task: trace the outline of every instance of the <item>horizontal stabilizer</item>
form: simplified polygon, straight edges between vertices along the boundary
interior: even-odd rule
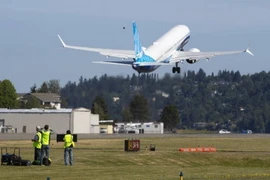
[[[253,56],[254,56],[254,55],[249,49],[248,47],[244,52],[245,52]]]
[[[104,64],[118,65],[127,66],[131,66],[133,63],[133,61],[93,61],[93,63]]]
[[[104,64],[122,65],[131,66],[131,65],[140,66],[155,66],[170,65],[175,65],[171,63],[167,63],[153,62],[138,62],[130,61],[126,61],[122,60],[124,61],[93,61],[93,63]]]
[[[58,33],[57,35],[61,42],[63,47],[66,47],[66,45]]]

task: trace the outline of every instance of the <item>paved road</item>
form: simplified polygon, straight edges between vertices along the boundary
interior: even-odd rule
[[[270,138],[270,134],[220,134],[173,134],[169,133],[167,134],[78,134],[78,139],[99,139],[118,138],[133,139],[140,138],[144,138],[148,137],[151,138],[160,137],[158,138],[167,137],[177,137],[181,138],[186,137],[207,137],[216,138],[220,137],[237,138],[245,138],[249,137],[256,138]],[[13,133],[15,134],[9,133],[3,133],[5,134],[0,134],[0,140],[29,140],[33,138],[35,134],[33,133]],[[52,135],[52,139],[56,139],[56,135]]]

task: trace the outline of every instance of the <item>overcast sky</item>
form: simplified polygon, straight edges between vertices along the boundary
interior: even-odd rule
[[[131,25],[132,21],[136,20],[143,46],[147,47],[172,27],[179,24],[184,24],[190,27],[191,38],[185,49],[187,50],[194,47],[204,51],[239,50],[245,49],[250,43],[250,49],[255,55],[254,57],[244,54],[215,57],[208,62],[202,60],[192,65],[186,63],[182,64],[182,71],[203,69],[207,74],[216,73],[220,70],[239,70],[241,74],[251,74],[263,71],[269,72],[270,66],[270,60],[268,52],[270,47],[270,1],[266,0],[191,0],[187,1],[171,0],[164,1],[146,0],[129,1],[125,0],[95,0],[48,0],[44,1],[28,0],[0,0],[0,79],[10,79],[18,92],[29,92],[31,86],[35,84],[39,87],[42,82],[52,79],[59,79],[63,87],[69,81],[78,81],[79,77],[91,78],[106,73],[110,75],[125,75],[136,73],[131,67],[95,64],[91,61],[106,60],[106,58],[96,53],[66,49],[62,48],[56,34],[60,34],[67,44],[102,48],[123,49],[133,49],[132,29]],[[155,71],[162,76],[166,72],[171,73],[171,67],[160,67]]]

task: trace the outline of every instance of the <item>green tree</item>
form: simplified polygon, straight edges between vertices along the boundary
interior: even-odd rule
[[[144,96],[140,95],[135,95],[131,101],[130,104],[130,112],[132,113],[133,119],[133,120],[141,122],[146,122],[149,118],[148,109],[149,109],[148,105],[148,101],[147,100]]]
[[[98,114],[99,115],[99,119],[101,120],[105,120],[106,119],[104,111],[100,105],[96,102],[92,104],[92,107],[91,112],[94,114]]]
[[[30,93],[36,93],[37,91],[37,87],[35,83],[31,88],[30,86]]]
[[[219,71],[217,75],[206,75],[201,68],[198,72],[190,71],[185,72],[183,76],[167,73],[161,78],[154,74],[136,76],[135,74],[126,78],[119,76],[114,77],[106,75],[99,78],[95,77],[88,79],[81,77],[78,82],[68,82],[61,90],[61,97],[66,99],[69,107],[82,107],[91,108],[95,96],[100,95],[106,100],[108,109],[111,118],[116,119],[123,117],[123,110],[134,100],[134,94],[140,93],[141,96],[147,97],[145,100],[151,109],[147,110],[151,113],[152,120],[159,116],[159,112],[168,104],[173,104],[179,109],[181,122],[181,126],[187,128],[193,128],[193,123],[200,122],[211,123],[207,128],[213,130],[217,130],[221,128],[229,128],[235,131],[240,131],[244,129],[251,129],[253,132],[270,133],[270,72],[263,72],[252,74],[242,75],[238,72],[228,71]],[[134,103],[132,107],[130,106],[130,111],[133,115],[139,107],[138,103]],[[132,120],[143,121],[147,118],[133,116]],[[113,97],[119,97],[120,101],[115,102],[111,101]],[[148,112],[140,112],[137,114],[148,116]],[[231,124],[226,123],[230,120]]]
[[[107,106],[104,100],[104,99],[99,96],[96,96],[96,97],[93,102],[92,105],[91,112],[94,114],[99,114],[100,119],[103,120],[109,119],[108,114]]]
[[[61,90],[60,81],[61,80],[52,79],[51,81],[50,79],[47,85],[48,85],[48,90],[50,93],[54,93],[59,94]]]
[[[139,81],[138,80],[138,76],[134,75],[136,74],[134,72],[131,78],[130,83],[130,84],[134,86],[137,86]]]
[[[16,91],[11,81],[7,80],[2,80],[4,81],[0,82],[0,108],[17,108],[17,106],[18,104]]]
[[[31,93],[36,93],[34,92],[43,93],[53,93],[60,94],[61,88],[60,84],[60,80],[52,79],[53,80],[49,80],[47,83],[46,81],[42,83],[42,84],[38,90],[36,90],[36,85],[34,85],[34,86],[29,89],[31,89]]]
[[[43,82],[41,86],[38,90],[37,92],[40,93],[48,93],[49,92],[48,83],[47,82]]]
[[[203,69],[200,68],[195,77],[196,79],[196,81],[201,82],[203,82],[206,76],[206,74],[203,70]]]
[[[61,107],[64,108],[68,108],[68,105],[67,98],[61,98]]]
[[[122,113],[122,118],[123,122],[131,122],[133,118],[129,108],[123,108]]]
[[[160,121],[164,123],[164,127],[167,129],[171,129],[171,130],[176,127],[176,124],[177,126],[180,122],[180,119],[178,110],[176,106],[172,105],[168,105],[164,107],[162,112],[161,115]]]
[[[39,100],[35,97],[33,96],[29,96],[29,99],[28,97],[26,104],[25,102],[25,107],[23,107],[27,109],[36,108],[42,108],[42,105],[41,105]]]
[[[238,71],[234,73],[233,80],[235,82],[240,82],[241,80],[241,75],[239,71]]]

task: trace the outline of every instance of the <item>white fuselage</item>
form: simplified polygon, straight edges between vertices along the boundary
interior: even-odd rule
[[[179,51],[183,49],[183,48],[189,40],[190,36],[190,31],[188,27],[184,25],[177,25],[171,29],[166,33],[154,42],[153,43],[152,45],[145,49],[144,53],[152,58],[158,62],[169,62],[170,58],[173,56],[176,51]],[[160,66],[151,66],[147,67],[132,67],[139,72],[151,72],[158,68]]]
[[[188,41],[190,36],[190,31],[188,27],[184,25],[180,25],[176,26],[171,29],[157,40],[150,46],[145,50],[145,53],[154,59],[158,62],[163,61],[172,56],[177,50],[181,50]]]

